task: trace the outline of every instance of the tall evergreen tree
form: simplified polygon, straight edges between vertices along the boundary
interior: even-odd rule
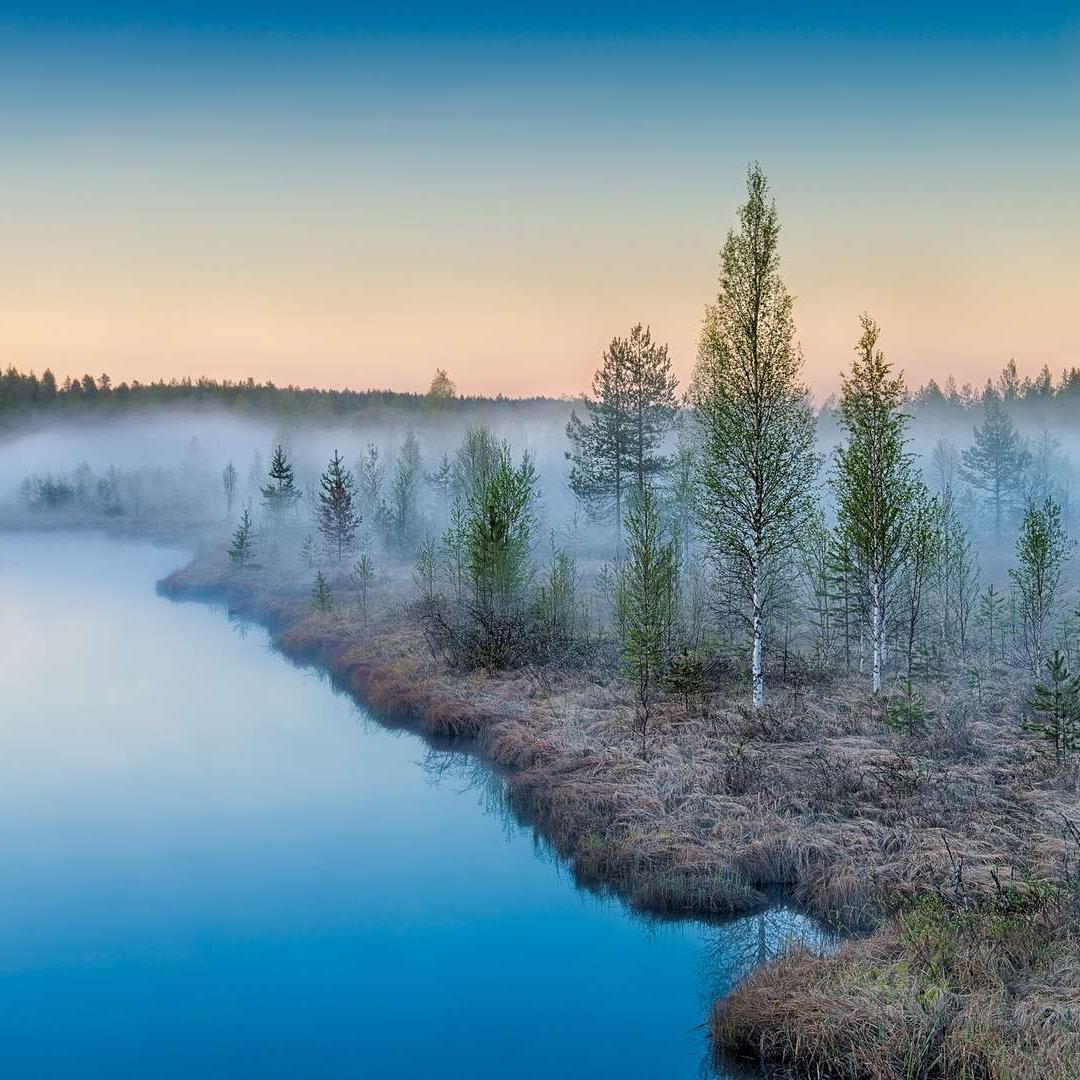
[[[262,499],[267,512],[279,519],[299,501],[301,493],[295,482],[293,467],[284,446],[280,443],[274,448],[269,469],[269,482],[261,488]]]
[[[1025,471],[1030,457],[1026,443],[1016,429],[1001,398],[989,386],[983,396],[983,423],[974,427],[974,444],[962,451],[963,475],[972,486],[983,493],[993,513],[995,541],[1001,541],[1004,514],[1012,507],[1018,505]]]
[[[632,492],[640,493],[649,481],[665,471],[670,461],[659,451],[677,410],[676,387],[667,346],[653,342],[650,329],[638,323],[627,338],[615,338],[604,353],[602,365],[594,375],[592,397],[586,399],[587,420],[573,412],[566,431],[573,448],[569,451],[571,489],[586,505],[592,516],[611,520],[620,538],[626,500]]]
[[[716,304],[708,309],[690,398],[703,436],[698,508],[700,529],[714,563],[732,579],[746,608],[751,638],[752,705],[760,709],[764,695],[763,650],[766,618],[781,579],[791,570],[790,549],[813,509],[813,487],[818,465],[814,453],[814,421],[800,377],[802,359],[795,338],[792,299],[779,276],[779,219],[762,170],[756,164],[749,169],[747,203],[741,208],[739,228],[729,233],[722,251],[720,289]]]
[[[904,564],[909,536],[909,513],[921,483],[916,477],[911,456],[906,449],[907,417],[902,410],[904,388],[902,376],[893,376],[891,367],[878,347],[879,327],[865,314],[861,317],[862,329],[851,371],[844,376],[839,419],[846,441],[836,450],[833,482],[837,503],[839,530],[844,534],[865,588],[872,652],[872,684],[875,695],[882,690],[887,604],[896,579]]]
[[[353,547],[361,518],[356,506],[355,481],[336,449],[326,469],[321,477],[317,505],[318,528],[329,548],[336,551],[337,562],[341,561],[346,551]]]

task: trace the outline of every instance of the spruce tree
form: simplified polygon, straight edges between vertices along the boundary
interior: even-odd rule
[[[1024,473],[1031,458],[1025,441],[1018,433],[1001,398],[988,386],[983,396],[984,422],[974,428],[974,444],[962,452],[963,475],[972,486],[983,493],[993,515],[995,541],[1001,541],[1004,514],[1017,503],[1022,489]]]
[[[1066,764],[1070,756],[1080,749],[1080,676],[1070,675],[1065,658],[1059,649],[1054,651],[1045,664],[1049,682],[1035,685],[1029,704],[1031,714],[1023,722],[1024,730],[1037,736],[1045,745],[1059,768]]]
[[[271,516],[279,519],[297,503],[302,494],[295,484],[293,468],[283,445],[279,443],[274,448],[269,469],[269,482],[261,488],[264,507]]]
[[[902,411],[904,388],[902,376],[892,376],[892,367],[877,347],[879,328],[865,313],[861,319],[862,329],[851,371],[844,376],[839,421],[846,440],[836,451],[833,483],[837,502],[838,524],[856,565],[865,592],[872,652],[872,684],[875,695],[882,690],[887,606],[898,575],[904,565],[909,535],[911,505],[922,483],[916,477],[911,456],[906,449],[907,415]]]
[[[242,569],[250,562],[254,554],[254,529],[249,508],[244,508],[239,523],[233,535],[231,544],[228,551],[229,557],[235,565]]]
[[[779,275],[779,219],[760,166],[749,169],[747,203],[741,208],[739,228],[729,233],[722,251],[720,291],[715,305],[708,310],[690,397],[702,433],[698,507],[699,527],[713,561],[735,586],[750,629],[752,702],[755,709],[764,703],[763,651],[766,619],[781,582],[791,570],[791,551],[812,510],[817,463],[814,453],[814,420],[800,376],[802,360],[795,338],[793,302]]]
[[[345,466],[339,453],[335,450],[326,470],[321,477],[317,506],[318,527],[328,547],[336,552],[337,562],[341,561],[345,552],[354,545],[361,516],[356,508],[355,483],[352,475]]]

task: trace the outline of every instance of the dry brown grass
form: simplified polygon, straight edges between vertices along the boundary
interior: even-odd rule
[[[947,886],[959,866],[971,897],[993,895],[996,879],[1052,874],[1060,863],[1062,816],[1076,817],[1076,789],[1048,775],[1020,737],[1008,694],[975,710],[968,695],[924,687],[935,716],[925,737],[900,737],[886,727],[864,690],[823,686],[781,695],[764,715],[752,715],[739,688],[714,695],[709,716],[689,715],[677,699],[661,703],[643,760],[630,695],[615,677],[563,673],[451,674],[439,668],[399,605],[405,590],[385,586],[365,628],[352,610],[313,614],[306,579],[270,588],[258,571],[237,575],[213,561],[197,561],[161,586],[169,595],[224,595],[233,606],[270,624],[282,651],[299,661],[316,663],[386,722],[409,725],[432,737],[467,737],[486,758],[508,770],[510,802],[547,840],[588,887],[615,892],[642,912],[720,917],[761,907],[780,886],[797,906],[835,926],[877,930],[826,958],[797,954],[761,969],[719,1007],[714,1024],[718,1045],[757,1056],[792,1075],[831,1077],[1079,1077],[1077,963],[1073,938],[1059,927],[1051,941],[1061,955],[1022,973],[997,971],[984,949],[978,979],[929,990],[904,927],[887,913]],[[1036,936],[1017,946],[1018,955],[1050,948]]]

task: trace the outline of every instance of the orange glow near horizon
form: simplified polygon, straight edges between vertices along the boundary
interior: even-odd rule
[[[808,384],[819,399],[837,389],[865,309],[881,324],[884,348],[914,387],[931,377],[980,384],[1012,356],[1024,372],[1080,364],[1080,326],[1073,313],[1080,290],[1080,151],[1075,42],[1059,35],[1027,42],[882,39],[713,35],[699,39],[432,43],[118,37],[86,42],[0,35],[0,90],[13,105],[0,120],[8,152],[0,160],[0,364],[71,376],[107,371],[115,381],[203,376],[316,386],[423,390],[437,367],[447,368],[464,394],[573,395],[586,390],[605,344],[640,320],[669,343],[680,380],[691,373],[703,310],[715,295],[718,251],[742,198],[747,160],[762,161],[781,211],[783,274],[794,295]],[[766,65],[771,77],[751,103],[743,91]]]

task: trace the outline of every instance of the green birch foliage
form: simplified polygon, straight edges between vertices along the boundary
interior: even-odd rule
[[[779,275],[779,219],[762,170],[756,165],[749,168],[746,203],[739,212],[739,227],[729,233],[722,250],[720,286],[717,302],[707,310],[693,383],[689,395],[701,433],[701,461],[698,491],[698,524],[711,558],[724,575],[730,577],[744,609],[752,636],[752,682],[755,707],[761,704],[763,689],[761,655],[765,621],[776,584],[790,571],[792,545],[811,515],[817,463],[814,453],[814,421],[800,376],[802,360],[795,338],[793,302]]]
[[[624,662],[635,689],[642,728],[642,751],[644,755],[651,693],[659,683],[665,668],[665,656],[676,612],[677,563],[674,543],[665,537],[654,494],[647,486],[630,504],[626,517],[626,554],[618,570],[617,587],[618,620]]]
[[[906,443],[907,415],[903,412],[904,388],[902,376],[893,376],[891,366],[878,346],[879,328],[865,313],[861,318],[862,331],[850,372],[844,376],[839,421],[846,440],[835,452],[833,483],[837,505],[838,525],[857,568],[865,594],[873,651],[873,691],[881,691],[887,599],[904,564],[909,537],[909,518],[914,499],[921,488]]]
[[[465,559],[477,606],[484,611],[504,611],[515,608],[521,603],[531,581],[533,572],[531,555],[534,542],[537,476],[531,459],[524,455],[519,466],[513,466],[508,445],[498,447],[496,462],[488,475],[480,478],[470,501],[465,529]]]

